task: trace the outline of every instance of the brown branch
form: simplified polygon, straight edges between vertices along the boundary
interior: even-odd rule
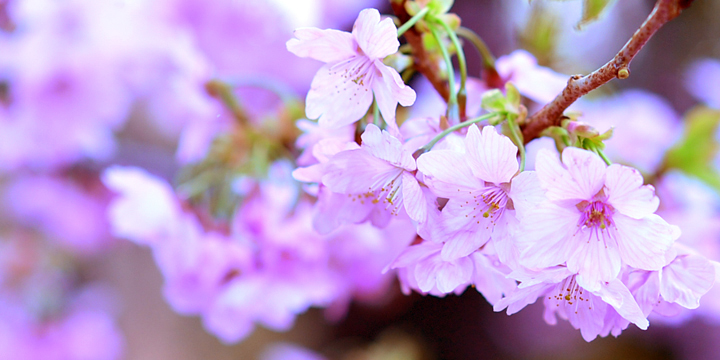
[[[615,57],[603,66],[590,74],[585,76],[575,75],[570,78],[564,90],[551,102],[547,104],[539,111],[530,117],[523,129],[524,142],[526,143],[538,137],[547,128],[551,126],[559,126],[564,111],[579,98],[615,78],[623,79],[629,77],[629,65],[632,60],[647,42],[664,24],[678,16],[684,8],[689,7],[693,0],[658,0],[652,12],[641,26],[633,35]]]
[[[442,73],[437,63],[433,61],[431,57],[425,49],[420,32],[419,33],[414,27],[407,30],[403,35],[412,48],[412,54],[414,61],[414,67],[428,79],[439,94],[447,101],[450,95],[448,87],[445,80],[439,75]],[[391,4],[393,11],[402,24],[406,22],[412,17],[407,12],[405,8],[405,4],[408,0],[392,0]]]

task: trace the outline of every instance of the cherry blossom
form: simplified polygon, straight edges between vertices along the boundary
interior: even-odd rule
[[[334,193],[347,194],[351,197],[356,196],[359,202],[366,202],[385,208],[393,215],[399,215],[403,209],[414,221],[423,222],[427,216],[427,206],[419,184],[414,174],[417,167],[410,151],[404,148],[401,142],[386,131],[382,131],[373,124],[369,124],[362,136],[362,144],[360,149],[344,151],[337,154],[329,161],[322,179],[323,183]]]
[[[521,265],[536,269],[565,264],[571,272],[578,274],[577,281],[583,288],[597,292],[602,282],[616,280],[623,265],[645,270],[660,270],[665,264],[665,254],[679,234],[679,229],[666,223],[663,219],[654,214],[659,202],[651,185],[643,185],[643,179],[637,170],[616,164],[607,167],[598,156],[591,152],[575,148],[566,148],[562,154],[562,163],[548,150],[540,150],[536,162],[537,176],[548,199],[539,205],[518,212],[522,236],[516,236],[517,245],[522,249]]]
[[[442,216],[433,240],[445,243],[442,250],[443,260],[453,260],[468,255],[485,244],[493,234],[502,234],[508,231],[508,217],[514,217],[510,194],[511,181],[519,167],[516,157],[517,147],[506,137],[499,135],[493,127],[487,126],[481,132],[477,126],[473,125],[469,128],[464,144],[464,153],[452,150],[435,150],[422,155],[418,159],[418,168],[425,176],[424,181],[437,196],[450,199],[442,210]]]
[[[384,120],[391,129],[397,129],[395,118],[395,110],[398,103],[404,106],[408,106],[414,103],[416,95],[412,89],[405,85],[396,70],[382,63],[382,59],[398,51],[397,29],[390,18],[381,21],[379,12],[374,9],[365,9],[360,13],[351,33],[334,30],[322,30],[315,28],[301,28],[294,31],[295,38],[288,41],[287,46],[288,50],[301,57],[309,57],[327,63],[318,72],[313,80],[306,101],[306,113],[309,119],[319,119],[319,124],[324,127],[339,127],[355,122],[365,114],[373,101],[373,94]]]
[[[559,266],[536,272],[519,268],[508,276],[521,282],[518,289],[494,305],[494,311],[501,311],[507,308],[507,314],[512,315],[526,306],[535,302],[539,297],[543,298],[545,309],[544,318],[547,323],[553,325],[557,322],[556,315],[568,321],[574,327],[580,330],[584,339],[589,342],[599,335],[603,334],[609,310],[612,309],[624,319],[635,324],[642,329],[647,329],[649,323],[627,287],[621,280],[617,279],[603,283],[594,291],[589,291],[578,282],[578,276],[574,274],[567,267]],[[616,319],[610,318],[611,323]]]

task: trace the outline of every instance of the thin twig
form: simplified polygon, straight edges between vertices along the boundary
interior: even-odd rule
[[[447,101],[450,95],[450,91],[446,81],[439,75],[442,73],[437,63],[430,56],[424,46],[421,34],[414,26],[403,33],[404,37],[411,46],[415,69],[421,73],[429,80],[437,92]],[[405,23],[411,19],[405,8],[405,4],[408,0],[392,0],[391,4],[393,11],[401,23]]]
[[[629,66],[631,61],[647,42],[664,24],[678,16],[684,8],[689,7],[693,0],[658,0],[652,12],[641,26],[633,35],[615,57],[603,66],[590,74],[585,76],[575,75],[570,78],[564,90],[551,102],[546,105],[539,111],[529,118],[523,129],[523,136],[526,143],[538,137],[543,130],[551,126],[559,126],[564,111],[579,98],[602,85],[617,77],[622,79],[629,77]]]

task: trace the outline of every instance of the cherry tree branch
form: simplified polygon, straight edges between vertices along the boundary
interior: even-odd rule
[[[427,52],[424,46],[421,35],[413,26],[402,34],[410,45],[411,45],[415,68],[429,80],[437,92],[447,101],[450,96],[450,91],[446,82],[440,75],[442,73],[437,62],[433,61],[431,57]],[[412,17],[407,13],[405,7],[406,0],[391,0],[391,4],[393,11],[402,24],[406,22]]]
[[[645,21],[613,59],[597,70],[586,76],[574,75],[569,79],[566,87],[555,99],[529,118],[523,128],[523,135],[525,144],[538,137],[547,128],[551,126],[560,126],[563,112],[579,98],[615,78],[623,79],[629,77],[629,65],[632,60],[647,42],[664,24],[678,16],[682,10],[690,6],[693,0],[658,0],[653,10]]]

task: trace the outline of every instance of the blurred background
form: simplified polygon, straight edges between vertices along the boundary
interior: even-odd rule
[[[495,312],[476,290],[444,298],[402,295],[397,285],[378,305],[352,304],[346,318],[330,322],[318,308],[299,316],[292,330],[281,334],[260,328],[239,344],[225,344],[205,331],[199,318],[175,314],[162,295],[163,278],[148,248],[110,236],[104,210],[113,195],[99,182],[99,173],[111,164],[138,166],[172,182],[182,165],[198,159],[198,148],[225,125],[219,100],[203,88],[210,78],[233,79],[251,84],[259,79],[275,79],[287,93],[302,99],[320,63],[291,55],[284,47],[294,28],[304,26],[350,30],[359,10],[372,6],[390,15],[390,6],[384,1],[279,0],[265,1],[234,0],[80,1],[0,0],[0,240],[0,281],[0,318],[0,359],[25,359],[13,346],[19,334],[48,333],[43,342],[55,343],[75,356],[48,353],[46,359],[227,359],[290,358],[280,352],[267,352],[273,344],[288,343],[304,347],[331,359],[596,359],[619,358],[648,359],[710,359],[720,354],[720,323],[695,317],[678,324],[653,323],[646,332],[632,326],[618,338],[599,338],[588,344],[566,321],[550,327],[542,320],[542,305],[536,304],[513,316]],[[650,0],[617,1],[601,19],[578,32],[575,27],[581,16],[581,1],[457,0],[451,11],[461,16],[462,24],[479,34],[498,58],[522,47],[537,57],[539,63],[565,74],[588,73],[610,60],[647,16],[655,2]],[[688,89],[688,71],[699,58],[720,58],[720,0],[697,0],[682,15],[662,28],[632,63],[629,79],[614,81],[589,96],[604,96],[630,89],[644,89],[664,98],[678,118],[701,101]],[[250,111],[261,115],[277,99],[259,91],[238,91]],[[470,75],[480,76],[481,62],[475,51],[467,47]],[[36,315],[48,324],[32,330],[32,317]],[[720,242],[720,232],[708,234]]]

